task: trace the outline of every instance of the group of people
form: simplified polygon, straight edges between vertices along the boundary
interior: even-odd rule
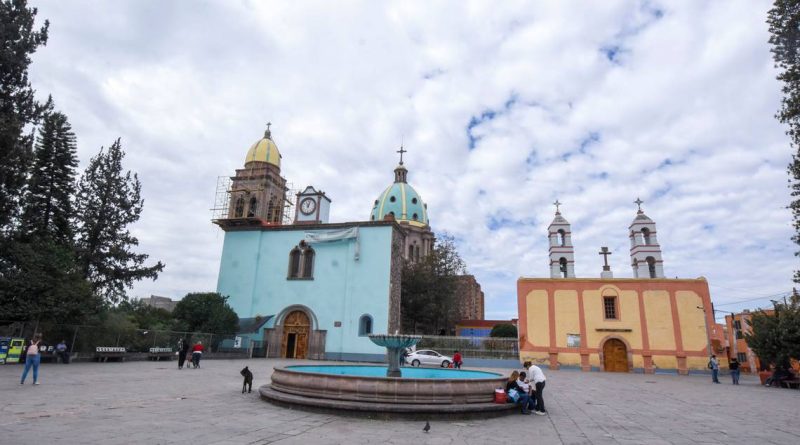
[[[191,358],[188,357],[190,343],[188,339],[181,338],[178,343],[178,369],[182,369],[187,359],[191,359],[191,365],[195,368],[199,368],[200,362],[204,348],[201,341],[198,341],[191,349]]]
[[[522,414],[546,415],[545,405],[543,395],[546,381],[546,377],[540,367],[533,365],[530,361],[526,361],[523,365],[526,371],[513,371],[509,377],[505,390],[508,403],[514,403],[520,405]]]
[[[740,373],[740,364],[736,357],[732,357],[729,361],[729,367],[730,373],[732,380],[732,385],[739,385]],[[719,380],[719,362],[716,355],[712,355],[709,361],[707,367],[711,370],[712,374],[712,382],[717,384],[721,383]]]

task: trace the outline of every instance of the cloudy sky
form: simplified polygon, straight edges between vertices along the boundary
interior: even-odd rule
[[[553,200],[563,201],[562,213],[572,224],[577,276],[599,277],[602,263],[598,247],[609,245],[614,276],[631,277],[627,228],[636,213],[635,198],[644,199],[643,209],[657,224],[667,277],[707,277],[717,309],[730,310],[768,305],[770,296],[790,291],[792,272],[796,267],[785,169],[792,155],[784,129],[773,117],[781,98],[769,50],[766,17],[769,1],[452,2],[241,2],[221,1],[32,2],[51,23],[49,44],[35,54],[30,79],[41,97],[52,94],[58,108],[69,116],[78,137],[81,164],[120,136],[127,152],[126,167],[138,173],[143,185],[145,212],[134,230],[141,243],[140,250],[167,264],[158,281],[140,283],[130,292],[134,296],[162,295],[178,298],[190,291],[214,290],[224,232],[210,223],[218,176],[232,175],[270,120],[275,140],[283,156],[282,173],[296,188],[311,184],[332,197],[332,222],[367,220],[374,200],[392,180],[399,144],[405,143],[409,181],[427,202],[433,229],[456,236],[461,254],[486,291],[486,318],[516,318],[516,278],[548,276],[546,229],[554,214]]]

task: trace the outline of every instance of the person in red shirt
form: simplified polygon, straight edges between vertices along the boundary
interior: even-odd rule
[[[463,362],[462,361],[462,356],[460,352],[459,351],[455,351],[455,353],[453,357],[454,366],[456,369],[460,369]]]
[[[198,341],[192,348],[192,361],[194,368],[199,368],[200,359],[201,359],[203,351],[203,346],[201,341]]]

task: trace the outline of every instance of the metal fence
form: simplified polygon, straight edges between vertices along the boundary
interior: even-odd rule
[[[0,337],[11,337],[29,339],[36,333],[42,333],[42,343],[45,348],[57,345],[61,340],[65,342],[72,358],[82,358],[93,357],[97,347],[124,347],[128,353],[134,354],[138,353],[146,355],[153,348],[170,348],[177,353],[179,339],[188,339],[191,345],[199,341],[204,345],[204,356],[211,358],[218,357],[245,358],[261,354],[261,346],[255,342],[236,342],[235,334],[223,334],[144,329],[131,329],[97,326],[25,322],[0,322]]]
[[[518,346],[518,340],[514,338],[470,337],[440,336],[423,336],[422,340],[416,346],[416,350],[432,349],[442,354],[451,355],[456,351],[460,351],[464,357],[494,359],[518,359],[519,355]]]

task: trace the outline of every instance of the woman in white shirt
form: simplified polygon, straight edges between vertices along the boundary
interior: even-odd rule
[[[39,345],[41,341],[41,334],[37,333],[30,342],[26,352],[25,367],[21,379],[20,384],[24,384],[28,373],[31,367],[33,367],[33,384],[38,386],[38,371],[40,360]]]
[[[537,366],[528,361],[522,365],[528,369],[528,379],[534,384],[534,388],[536,399],[536,406],[534,414],[539,415],[546,415],[545,405],[543,398],[543,392],[546,379],[541,369]]]

